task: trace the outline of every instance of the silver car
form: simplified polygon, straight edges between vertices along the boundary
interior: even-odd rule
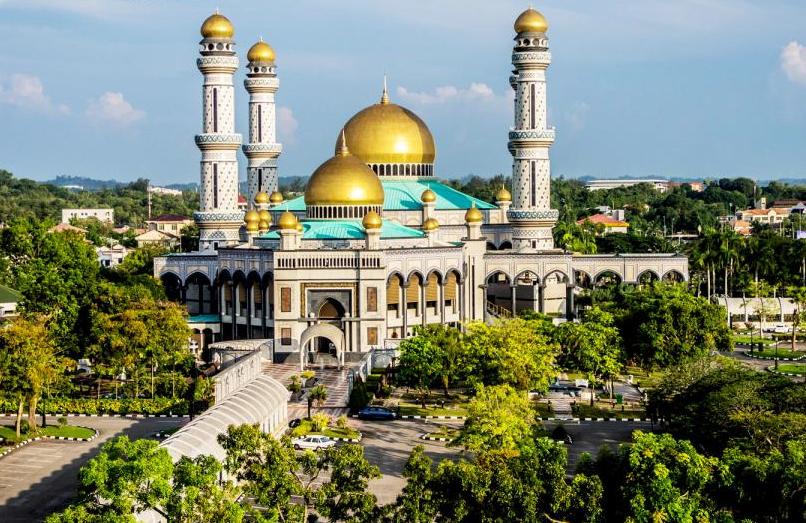
[[[335,446],[337,442],[326,436],[320,435],[311,435],[306,437],[298,438],[291,441],[296,450],[308,449],[319,450],[329,448]]]

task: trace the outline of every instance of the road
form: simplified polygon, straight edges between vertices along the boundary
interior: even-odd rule
[[[94,428],[99,431],[99,437],[90,442],[75,442],[47,440],[32,443],[13,452],[0,459],[0,521],[7,523],[41,521],[47,515],[63,507],[76,495],[78,472],[81,466],[97,453],[101,445],[110,438],[123,434],[133,438],[147,437],[156,432],[174,427],[184,422],[183,418],[149,418],[143,419],[86,417],[68,417],[70,424]],[[2,418],[0,422],[9,424],[9,418]]]

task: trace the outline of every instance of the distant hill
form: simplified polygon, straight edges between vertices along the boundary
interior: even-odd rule
[[[44,183],[51,184],[60,187],[76,188],[80,187],[84,190],[91,191],[95,191],[105,189],[112,189],[126,184],[125,183],[112,180],[99,180],[86,177],[60,175],[54,179],[45,181]]]

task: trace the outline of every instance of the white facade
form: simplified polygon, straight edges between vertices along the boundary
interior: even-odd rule
[[[616,180],[591,180],[586,183],[586,188],[591,191],[630,187],[640,184],[650,184],[659,192],[664,193],[668,191],[670,182],[668,180],[656,179],[620,179]]]
[[[71,219],[87,219],[94,218],[102,222],[109,223],[114,223],[114,209],[108,208],[99,208],[91,209],[75,208],[73,209],[62,209],[62,214],[61,223],[68,224]]]

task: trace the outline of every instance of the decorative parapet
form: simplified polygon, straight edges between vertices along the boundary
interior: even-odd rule
[[[239,65],[239,60],[237,55],[213,55],[211,56],[204,56],[197,58],[197,67],[204,72],[225,72],[230,73],[236,71]]]
[[[518,130],[510,130],[509,135],[509,139],[514,141],[527,140],[554,141],[556,136],[556,132],[554,128],[550,128],[548,129]]]
[[[537,51],[519,52],[515,51],[512,56],[512,62],[514,66],[538,63],[547,65],[551,63],[551,51]]]
[[[195,144],[201,148],[205,146],[225,145],[236,146],[236,147],[242,143],[242,138],[241,134],[235,133],[231,134],[211,133],[205,133],[203,134],[199,134],[195,136]]]
[[[513,221],[556,221],[559,217],[559,211],[555,209],[541,210],[531,210],[511,209],[507,211],[508,220]]]
[[[275,156],[279,155],[282,151],[282,144],[276,143],[250,143],[242,146],[243,153],[248,156],[253,155],[265,154]]]
[[[239,223],[243,221],[244,212],[240,211],[226,212],[208,212],[196,211],[193,216],[195,222],[200,223],[237,222]]]

